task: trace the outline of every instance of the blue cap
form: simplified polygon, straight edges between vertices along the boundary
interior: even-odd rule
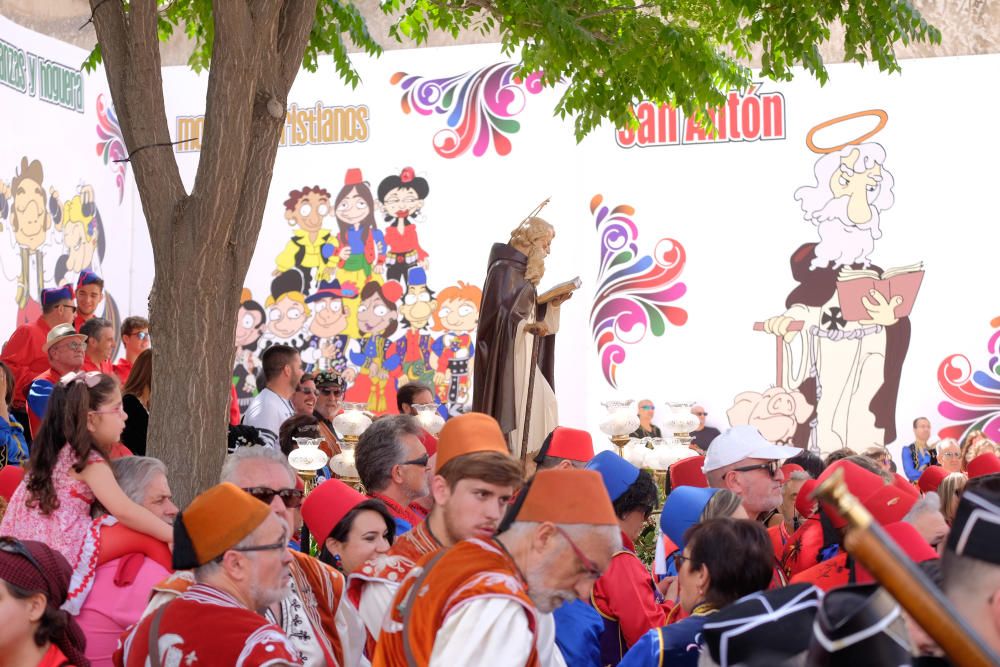
[[[621,497],[639,476],[639,469],[612,451],[603,451],[598,454],[587,464],[586,469],[597,471],[601,476],[605,487],[612,502]]]
[[[71,285],[67,284],[60,287],[43,289],[41,293],[41,305],[44,308],[64,300],[74,300],[74,291]]]
[[[684,548],[684,534],[692,526],[700,521],[702,513],[710,500],[719,489],[711,488],[702,488],[687,486],[679,486],[668,495],[661,512],[660,525],[662,532],[680,549]]]
[[[77,289],[90,284],[100,284],[103,290],[103,281],[97,274],[90,270],[85,269],[79,273],[77,284]]]
[[[409,286],[427,286],[427,278],[425,270],[421,267],[417,266],[409,269],[407,276],[407,282]]]

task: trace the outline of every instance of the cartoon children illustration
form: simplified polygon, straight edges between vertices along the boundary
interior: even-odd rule
[[[297,269],[290,269],[272,280],[271,294],[265,302],[267,317],[266,331],[262,338],[261,352],[274,344],[285,344],[304,352],[309,347],[310,337],[307,319],[311,312],[305,301],[304,286],[304,275]]]
[[[79,193],[63,205],[61,220],[56,223],[56,229],[62,232],[65,251],[56,261],[54,278],[56,283],[75,282],[82,271],[89,270],[101,275],[101,261],[103,257],[106,243],[101,215],[96,205],[93,186],[83,184],[79,189]]]
[[[377,413],[385,412],[389,406],[395,406],[396,378],[399,374],[401,361],[395,345],[390,339],[397,329],[397,301],[402,297],[402,285],[395,281],[388,281],[383,285],[376,282],[369,282],[362,288],[357,316],[358,324],[362,336],[359,345],[351,350],[349,357],[352,364],[359,369],[354,385],[347,391],[347,401],[367,402],[368,409]]]
[[[20,260],[20,270],[17,280],[16,302],[19,308],[18,323],[29,321],[40,315],[39,298],[45,283],[45,247],[49,238],[48,231],[60,222],[62,214],[57,192],[51,188],[47,198],[43,184],[44,174],[42,164],[37,160],[29,161],[27,157],[21,157],[20,170],[16,170],[10,186],[0,181],[0,219],[7,220],[9,213],[13,240],[19,250]],[[12,200],[13,213],[7,198]]]
[[[330,231],[323,228],[324,220],[331,214],[330,201],[330,193],[324,188],[318,186],[304,187],[300,190],[292,190],[284,203],[285,209],[285,218],[289,226],[298,228],[276,259],[276,269],[272,275],[276,276],[289,269],[296,268],[303,272],[306,292],[310,289],[314,277],[317,281],[325,278],[328,261],[323,255],[324,246],[330,246],[333,239]]]
[[[308,330],[311,335],[308,349],[301,353],[306,372],[315,372],[333,370],[346,382],[350,383],[354,379],[355,371],[347,365],[348,337],[344,332],[347,328],[349,308],[344,302],[345,298],[355,298],[358,294],[356,287],[350,283],[343,286],[335,279],[328,281],[321,281],[316,291],[304,300],[312,308],[313,316]]]
[[[410,269],[419,265],[426,270],[428,254],[420,247],[414,222],[421,212],[429,187],[426,179],[414,176],[414,169],[406,166],[398,176],[390,176],[382,180],[378,187],[378,197],[387,227],[385,231],[385,240],[388,247],[387,260],[386,279],[404,281]]]
[[[432,347],[435,356],[432,360],[437,371],[434,377],[434,383],[441,401],[448,403],[451,414],[457,414],[470,399],[471,375],[473,370],[474,348],[472,333],[476,331],[482,297],[482,289],[459,281],[457,286],[450,286],[441,291],[438,296],[439,307],[435,313],[434,329],[446,332],[435,341]]]
[[[263,307],[253,299],[250,290],[243,288],[234,337],[236,354],[233,372],[233,380],[241,413],[244,412],[258,392],[259,387],[257,379],[258,367],[254,356],[261,338],[265,330],[266,315]]]
[[[405,334],[395,342],[401,359],[403,374],[399,383],[416,382],[432,385],[434,381],[434,367],[430,364],[433,340],[428,328],[433,313],[437,308],[438,302],[434,297],[433,291],[428,288],[426,273],[420,266],[408,269],[408,286],[399,309],[401,317],[400,322],[406,329]]]

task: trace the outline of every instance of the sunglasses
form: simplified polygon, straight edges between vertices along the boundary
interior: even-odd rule
[[[317,392],[317,390],[311,388],[305,387],[298,387],[295,392],[301,393],[307,395],[315,395]]]
[[[141,342],[150,338],[150,335],[148,331],[140,331],[134,333],[124,334],[126,335],[133,336],[137,337]]]
[[[412,465],[426,467],[428,463],[429,459],[429,455],[425,453],[425,454],[417,458],[407,461],[402,462],[398,465]]]
[[[699,417],[703,417],[708,416],[708,413],[706,412],[693,412],[692,414]]]
[[[55,307],[59,308],[63,308],[70,309],[72,313],[76,313],[78,309],[75,305],[63,304],[61,304]]]
[[[266,487],[251,487],[242,489],[255,498],[269,506],[276,496],[280,498],[287,509],[294,509],[299,508],[302,504],[305,492],[292,488],[277,490]],[[261,548],[256,548],[252,550],[261,550]]]
[[[777,460],[773,460],[766,463],[758,464],[736,468],[732,470],[739,472],[748,472],[758,470],[766,470],[771,478],[775,478],[780,468],[779,462]]]
[[[586,556],[565,530],[557,525],[554,525],[555,529],[565,538],[575,555],[580,561],[588,575],[595,579],[601,578],[602,574],[600,568],[591,560]]]
[[[343,390],[339,388],[325,387],[317,389],[318,393],[323,395],[328,396],[332,395],[336,397],[339,397],[343,395]]]
[[[643,405],[645,406],[640,406],[640,409],[644,411],[652,411],[656,408],[653,406]]]
[[[0,538],[0,551],[21,556],[27,560],[44,579],[45,577],[44,572],[38,562],[23,543],[15,538],[5,536]]]

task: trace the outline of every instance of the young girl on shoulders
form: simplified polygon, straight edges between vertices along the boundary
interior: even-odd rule
[[[15,491],[0,525],[0,534],[43,542],[61,553],[75,569],[86,534],[91,524],[91,505],[97,500],[119,521],[126,526],[165,542],[172,542],[172,528],[142,506],[129,499],[119,486],[108,463],[112,448],[118,442],[126,420],[117,378],[97,372],[67,374],[53,390],[38,434],[32,443],[26,476]]]

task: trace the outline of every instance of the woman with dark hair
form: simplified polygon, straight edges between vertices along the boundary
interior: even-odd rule
[[[136,358],[127,381],[122,389],[123,399],[123,407],[127,416],[126,424],[121,436],[121,441],[134,455],[145,456],[147,445],[147,435],[151,392],[152,362],[153,349],[147,349]]]
[[[306,498],[301,509],[303,520],[320,547],[320,560],[342,571],[346,576],[369,560],[388,552],[395,535],[395,524],[385,505],[380,500],[368,498],[339,480],[329,480],[316,487]]]
[[[173,534],[171,527],[145,508],[129,499],[118,484],[108,463],[114,446],[118,442],[126,420],[116,377],[96,372],[66,375],[53,389],[40,429],[33,442],[26,475],[14,492],[0,525],[0,534],[42,542],[59,551],[75,569],[80,558],[91,521],[91,507],[96,499],[113,516],[127,527],[172,544]]]
[[[90,663],[83,653],[85,642],[84,634],[72,616],[59,608],[66,600],[73,570],[59,553],[39,542],[0,537],[0,663],[22,667],[89,667]]]
[[[680,603],[689,616],[683,620],[649,631],[628,652],[619,664],[623,667],[636,667],[666,665],[673,667],[694,667],[698,664],[702,628],[710,615],[744,596],[766,589],[772,580],[773,551],[771,543],[763,527],[758,522],[729,518],[716,518],[699,523],[690,528],[684,536],[685,545],[682,555],[678,556]]]
[[[10,465],[21,465],[28,458],[29,452],[24,433],[24,428],[10,413],[10,407],[14,389],[15,380],[12,370],[5,364],[0,361],[0,394],[3,394],[3,401],[0,405],[0,468]]]

